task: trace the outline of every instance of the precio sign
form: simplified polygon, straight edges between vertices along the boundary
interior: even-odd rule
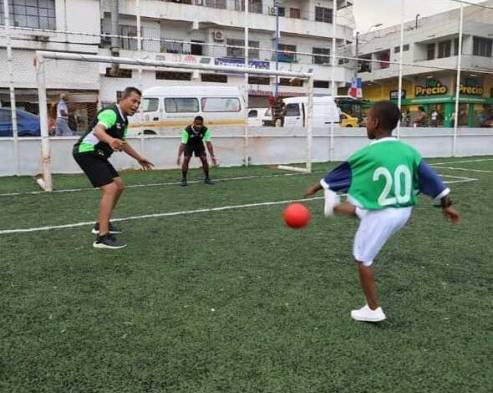
[[[478,81],[471,79],[466,79],[464,84],[460,84],[460,94],[467,95],[475,95],[482,96],[484,92],[484,88],[480,85]]]
[[[447,94],[448,90],[447,86],[443,85],[439,80],[434,79],[430,79],[426,81],[425,86],[415,86],[415,97],[422,96],[428,96],[443,95]]]

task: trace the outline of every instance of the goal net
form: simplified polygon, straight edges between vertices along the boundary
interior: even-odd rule
[[[91,90],[91,85],[99,85],[96,104],[75,114],[77,134],[87,131],[99,108],[117,101],[119,92],[129,85],[144,90],[140,111],[129,120],[128,139],[134,148],[154,162],[159,169],[176,167],[175,157],[181,131],[184,125],[191,123],[196,115],[204,116],[205,124],[214,131],[214,143],[221,165],[227,166],[254,165],[278,165],[283,169],[307,173],[311,171],[313,107],[313,75],[309,73],[272,70],[252,67],[181,62],[56,52],[37,51],[35,61],[41,131],[41,176],[37,182],[46,192],[54,189],[52,173],[71,173],[79,171],[71,159],[71,148],[77,139],[77,135],[66,138],[50,135],[50,125],[53,121],[50,109],[74,81],[83,89]],[[249,104],[249,82],[254,82],[260,78],[281,79],[301,82],[298,96],[289,98],[275,97],[266,97],[262,107],[254,107],[259,101]],[[132,168],[134,164],[122,155],[115,154],[112,161],[117,169]],[[294,123],[284,124],[287,111],[294,110],[296,103],[299,115]],[[244,82],[235,86],[228,82],[228,76],[242,77]],[[93,82],[95,69],[100,80]],[[165,79],[180,80],[175,83]],[[85,94],[79,91],[78,96]]]

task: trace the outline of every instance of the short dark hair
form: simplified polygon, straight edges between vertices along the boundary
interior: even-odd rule
[[[196,121],[200,121],[204,122],[204,118],[201,116],[199,115],[194,118],[194,122]]]
[[[135,93],[140,96],[142,96],[142,93],[138,88],[134,87],[126,87],[122,93],[121,98],[122,99],[124,99],[128,97],[133,93]]]
[[[390,101],[381,101],[374,104],[372,108],[375,116],[379,119],[380,127],[385,130],[392,131],[397,125],[401,116],[401,113],[397,105]]]

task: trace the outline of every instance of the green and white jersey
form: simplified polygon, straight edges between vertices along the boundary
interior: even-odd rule
[[[365,209],[376,210],[391,207],[395,208],[412,206],[416,204],[416,195],[421,192],[436,199],[442,198],[450,192],[441,179],[414,148],[391,137],[380,139],[372,142],[352,155],[348,160],[342,163],[321,180],[321,185],[334,191],[348,192],[348,198],[354,205]]]
[[[208,128],[204,126],[198,131],[192,125],[188,125],[182,132],[181,137],[181,142],[190,146],[194,146],[201,145],[205,142],[210,142],[212,138],[212,134]]]
[[[74,152],[79,153],[91,153],[95,152],[108,158],[113,153],[113,149],[107,144],[99,140],[94,133],[95,126],[99,124],[104,126],[108,134],[114,138],[124,140],[127,133],[128,121],[127,117],[123,115],[118,105],[113,105],[98,112],[96,120],[92,124],[90,130],[85,133],[79,140],[74,147]]]

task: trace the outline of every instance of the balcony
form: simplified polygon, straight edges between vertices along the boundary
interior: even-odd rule
[[[120,50],[120,56],[127,58],[142,58],[155,60],[193,64],[217,65],[244,67],[244,58],[218,57],[200,56],[188,54],[160,53],[142,51],[141,53],[131,50]],[[290,62],[279,62],[278,66],[280,71],[286,71],[306,73],[315,73],[315,79],[329,81],[331,78],[331,67],[327,65],[319,65],[306,62],[288,63]],[[351,80],[353,76],[353,70],[347,67],[341,66],[335,67],[335,80],[339,82],[347,82]],[[249,59],[249,63],[251,68],[275,70],[275,62],[271,61]],[[100,55],[109,55],[109,49],[100,49]],[[104,75],[107,65],[103,64],[100,67],[100,72]],[[127,68],[137,69],[137,66],[123,66]],[[152,66],[149,70],[154,70]],[[243,74],[239,74],[243,78]]]
[[[141,16],[146,18],[185,21],[195,25],[198,23],[201,28],[210,27],[219,27],[242,28],[244,24],[243,1],[237,0],[181,0],[169,1],[149,0],[141,3]],[[295,12],[291,13],[291,8],[289,13],[279,18],[280,24],[280,29],[283,33],[301,36],[314,36],[326,38],[328,33],[332,31],[331,24],[308,19],[309,12],[301,10],[299,14]],[[275,33],[275,17],[272,8],[262,4],[252,6],[252,14],[249,19],[250,29]],[[353,29],[342,19],[336,30],[337,39],[351,41]],[[121,3],[120,14],[135,15],[135,0],[123,0]]]

